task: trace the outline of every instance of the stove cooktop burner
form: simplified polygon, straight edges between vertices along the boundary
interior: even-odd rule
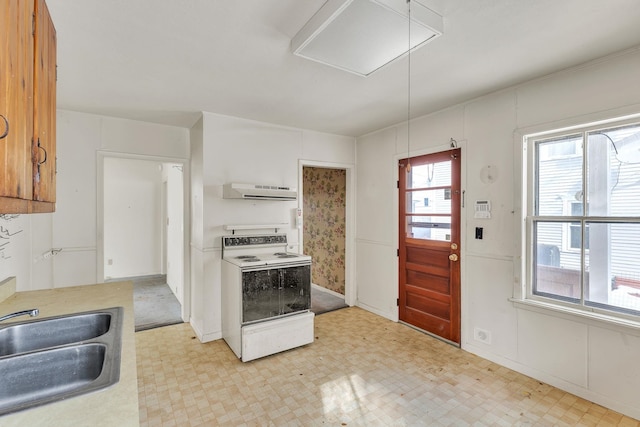
[[[252,261],[258,260],[258,257],[254,255],[244,255],[240,256],[237,256],[236,259],[242,259]]]
[[[283,259],[284,258],[295,258],[299,256],[299,255],[287,253],[285,252],[277,252],[273,254],[275,257]]]

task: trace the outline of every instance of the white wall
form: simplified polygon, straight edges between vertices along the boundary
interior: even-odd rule
[[[203,179],[204,157],[203,129],[204,125],[204,118],[201,118],[192,128],[190,132],[191,160],[191,171],[190,180],[191,196],[190,201],[191,219],[190,242],[190,256],[191,262],[190,266],[191,294],[191,317],[190,322],[200,340],[203,341],[205,337],[205,330],[210,330],[209,335],[213,335],[217,332],[214,327],[206,326],[215,322],[211,317],[205,318],[205,314],[211,311],[207,306],[215,305],[215,301],[220,301],[219,292],[216,299],[212,294],[215,285],[205,277],[204,264],[205,253],[204,240],[204,211],[203,207],[204,191]]]
[[[182,304],[184,280],[183,274],[184,270],[184,210],[184,181],[183,172],[184,168],[182,165],[165,163],[163,166],[163,178],[166,185],[166,244],[166,265],[167,283],[178,300]]]
[[[15,276],[17,272],[23,272],[22,277],[24,283],[31,283],[31,258],[22,255],[26,253],[31,253],[31,221],[32,215],[0,215],[0,277],[0,282],[8,277]]]
[[[355,142],[352,138],[307,131],[208,113],[203,113],[203,118],[192,130],[192,174],[191,178],[192,200],[192,281],[193,285],[192,304],[193,309],[192,324],[202,342],[221,338],[221,307],[220,303],[221,281],[221,236],[229,234],[222,226],[230,224],[286,224],[278,231],[287,234],[291,251],[298,251],[299,234],[294,225],[294,211],[298,206],[297,201],[222,200],[222,185],[229,182],[271,184],[297,187],[300,160],[312,160],[353,165],[355,161]]]
[[[104,271],[105,279],[161,274],[163,269],[162,245],[163,229],[162,205],[163,189],[162,163],[157,162],[122,158],[104,158]]]
[[[515,147],[519,135],[529,128],[554,128],[632,112],[640,113],[640,49],[635,49],[461,104],[413,121],[411,125],[411,155],[446,149],[450,137],[458,140],[463,149],[463,187],[465,191],[466,207],[463,211],[462,262],[462,347],[469,351],[636,418],[640,418],[640,365],[634,355],[640,354],[640,330],[543,310],[526,309],[509,301],[514,292],[514,283],[519,283],[518,220],[520,192]],[[358,304],[391,319],[397,320],[395,301],[398,293],[397,272],[397,159],[407,155],[406,125],[398,125],[357,139],[357,268]],[[471,207],[475,200],[489,199],[492,203],[492,219],[474,220]],[[491,332],[491,345],[474,340],[473,330],[476,326]],[[481,171],[487,165],[497,172],[497,180],[492,183],[482,182]],[[473,235],[476,226],[484,227],[484,240],[476,240]]]
[[[187,129],[62,110],[57,110],[57,195],[56,212],[52,214],[23,215],[11,222],[24,231],[12,237],[9,260],[0,260],[0,280],[12,276],[17,276],[17,290],[22,291],[43,289],[94,283],[98,280],[97,245],[102,238],[97,227],[97,211],[98,153],[107,156],[113,155],[144,156],[189,159],[189,133]],[[42,256],[52,249],[62,249],[56,256],[46,258]]]

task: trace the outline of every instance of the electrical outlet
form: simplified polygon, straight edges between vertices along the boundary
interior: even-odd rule
[[[479,328],[474,328],[474,340],[481,342],[485,344],[490,345],[491,343],[491,332],[487,330]]]

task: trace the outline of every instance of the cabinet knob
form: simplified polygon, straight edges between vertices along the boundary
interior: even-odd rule
[[[0,135],[0,139],[2,139],[6,137],[8,135],[9,131],[9,123],[6,117],[2,115],[0,115],[0,116],[4,122],[5,132]]]

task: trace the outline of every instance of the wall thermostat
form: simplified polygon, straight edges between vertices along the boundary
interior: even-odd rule
[[[479,200],[475,202],[475,209],[474,218],[479,219],[491,219],[491,204],[489,200]]]

